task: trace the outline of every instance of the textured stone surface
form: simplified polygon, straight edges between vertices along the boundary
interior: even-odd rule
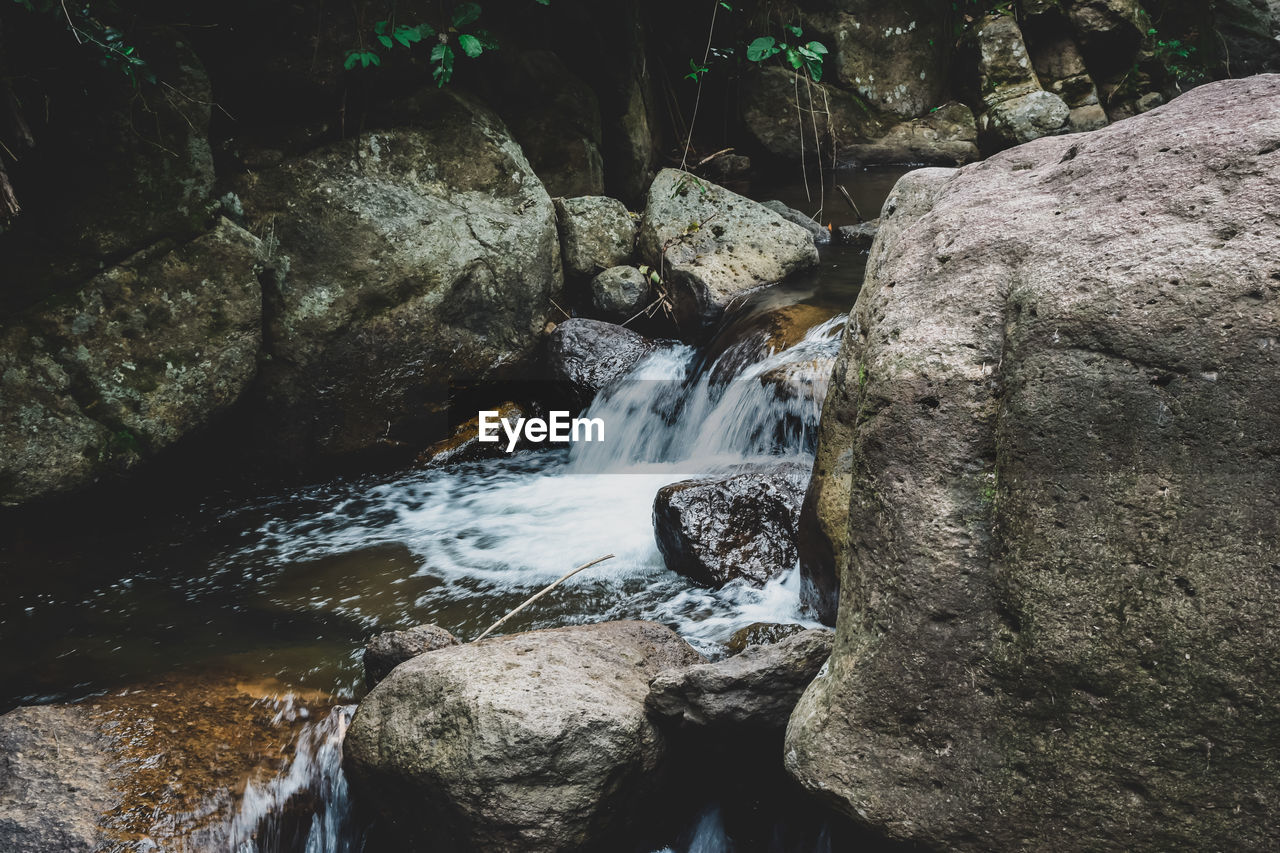
[[[345,743],[346,768],[359,793],[406,837],[463,849],[549,851],[610,848],[608,841],[630,838],[628,826],[639,817],[646,795],[661,787],[665,740],[643,711],[649,681],[661,671],[700,662],[702,658],[668,628],[648,622],[615,622],[511,635],[440,650],[402,664],[361,702]]]
[[[549,378],[564,387],[573,403],[584,409],[600,390],[626,375],[637,363],[654,349],[654,343],[622,326],[589,319],[573,318],[558,325],[547,340],[547,362]]]
[[[1277,796],[1280,605],[1274,593],[1278,524],[1280,270],[1280,76],[1263,76],[1200,87],[1161,108],[1088,135],[1038,140],[959,171],[923,170],[902,178],[888,202],[829,396],[811,498],[824,531],[847,531],[835,545],[843,571],[837,641],[828,671],[807,690],[787,728],[786,764],[795,779],[855,819],[895,838],[946,849],[1268,849],[1279,841],[1269,805]]]
[[[651,185],[639,241],[640,255],[650,267],[665,270],[665,278],[672,295],[677,324],[682,335],[695,339],[714,324],[733,299],[761,285],[776,283],[818,264],[817,250],[807,231],[763,206],[716,185],[677,170],[664,169]]]
[[[1007,145],[1022,143],[1044,136],[1064,132],[1070,129],[1071,108],[1063,98],[1042,88],[1017,23],[1012,15],[992,14],[985,19],[977,34],[980,53],[979,70],[981,77],[982,97],[986,110],[978,117],[978,127],[998,144]]]
[[[241,179],[238,186],[249,223],[277,243],[278,283],[267,291],[273,359],[264,371],[260,400],[265,418],[259,429],[277,453],[294,458],[309,453],[336,454],[433,436],[452,383],[490,381],[516,371],[532,354],[563,285],[553,205],[515,141],[494,114],[452,93],[429,93],[397,105],[392,114],[400,129],[371,131]]]
[[[729,475],[677,482],[659,489],[654,505],[654,520],[657,542],[668,568],[707,586],[719,586],[739,577],[758,587],[792,567],[796,561],[795,528],[808,471],[800,465],[787,464]]]
[[[263,260],[260,241],[223,219],[213,231],[169,252],[164,243],[103,272],[74,293],[54,301],[0,329],[0,504],[15,505],[84,487],[99,477],[120,473],[168,447],[237,400],[256,374],[262,342],[262,299],[258,276]]]
[[[459,644],[458,640],[448,631],[435,625],[425,624],[402,630],[381,633],[370,639],[364,648],[362,659],[365,672],[366,686],[371,689],[382,680],[398,665],[418,655]]]
[[[603,271],[623,264],[630,259],[635,243],[635,225],[625,206],[620,201],[602,196],[588,196],[575,198],[558,198],[554,201],[559,229],[565,275],[582,276],[593,276]]]
[[[649,278],[633,266],[616,266],[602,272],[593,279],[591,286],[592,306],[601,318],[618,323],[626,322],[651,303],[651,283]]]
[[[831,653],[834,632],[824,629],[809,629],[769,644],[751,646],[725,660],[661,672],[651,683],[645,706],[650,713],[682,725],[716,730],[727,734],[744,731],[782,731],[802,693],[817,674]]]

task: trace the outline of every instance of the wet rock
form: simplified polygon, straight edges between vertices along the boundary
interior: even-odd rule
[[[880,225],[880,218],[854,225],[842,226],[835,231],[835,239],[838,244],[852,246],[863,251],[869,251]]]
[[[132,849],[141,838],[161,849],[202,850],[233,848],[229,832],[246,780],[268,777],[281,769],[283,757],[310,713],[309,702],[287,693],[279,684],[249,684],[224,675],[205,678],[140,685],[81,704],[16,708],[0,719],[0,808],[0,849],[22,853]]]
[[[397,668],[362,701],[344,743],[346,768],[355,790],[404,836],[420,846],[433,843],[464,849],[549,851],[611,848],[635,834],[635,821],[653,820],[645,809],[651,795],[664,787],[665,739],[643,711],[649,681],[661,671],[700,662],[702,658],[668,628],[648,622],[613,622],[512,635],[448,648],[414,658]]]
[[[654,503],[655,536],[668,568],[703,585],[718,587],[738,577],[758,587],[791,568],[796,562],[795,528],[808,472],[802,465],[785,464],[723,476],[683,481],[660,488]]]
[[[726,644],[726,650],[732,655],[739,654],[750,646],[767,645],[779,642],[795,634],[805,630],[804,626],[796,623],[770,623],[758,622],[747,626],[735,632]]]
[[[722,330],[706,349],[706,362],[713,364],[712,381],[718,383],[739,375],[744,368],[771,354],[781,352],[799,344],[811,330],[832,318],[832,310],[800,302],[740,317]]]
[[[635,267],[618,266],[606,270],[595,277],[591,283],[592,306],[601,318],[617,323],[626,322],[651,303],[651,283],[649,278]]]
[[[824,530],[845,529],[836,564],[843,572],[835,653],[791,716],[784,754],[788,770],[801,784],[878,833],[927,848],[963,850],[1124,847],[1135,850],[1275,847],[1280,839],[1265,805],[1280,795],[1271,744],[1280,719],[1280,674],[1273,662],[1280,629],[1271,557],[1280,551],[1275,484],[1279,475],[1280,351],[1270,344],[1280,321],[1280,225],[1271,212],[1280,196],[1280,127],[1264,117],[1280,112],[1280,78],[1266,75],[1200,86],[1156,110],[1089,134],[1039,140],[960,170],[922,170],[903,177],[892,193],[828,396],[812,489]]]
[[[573,318],[559,324],[547,339],[547,363],[550,380],[563,386],[574,405],[584,409],[600,390],[629,373],[655,346],[653,342],[622,326],[589,319]]]
[[[785,727],[795,705],[803,692],[817,674],[831,653],[835,632],[824,629],[809,629],[765,645],[752,645],[725,660],[661,672],[651,683],[645,706],[649,713],[681,725],[716,730],[724,735],[745,731],[779,732]]]
[[[816,245],[825,245],[831,241],[831,232],[813,219],[777,200],[763,201],[763,206],[777,213],[785,219],[796,224],[809,231]]]
[[[640,254],[650,267],[666,269],[666,281],[671,293],[677,325],[683,337],[698,338],[720,318],[731,300],[754,288],[783,280],[817,265],[818,253],[808,232],[761,205],[687,173],[667,168],[657,175],[651,187],[639,241]]]
[[[480,442],[479,437],[479,414],[457,427],[451,436],[429,446],[416,459],[417,464],[425,468],[438,468],[457,463],[502,457],[507,455],[507,439],[497,442]],[[532,407],[524,407],[512,402],[506,402],[496,406],[499,418],[511,421],[534,416]],[[526,445],[522,437],[517,449]]]
[[[388,675],[396,666],[418,655],[456,645],[460,642],[447,630],[431,624],[424,624],[407,629],[381,633],[369,640],[364,647],[363,658],[366,686],[371,689]]]
[[[559,229],[563,263],[566,275],[587,277],[626,263],[632,255],[635,241],[635,225],[623,202],[602,196],[575,198],[558,198],[554,200]]]
[[[164,243],[103,272],[75,292],[0,329],[0,504],[17,505],[84,487],[100,477],[120,474],[172,445],[238,400],[256,374],[262,342],[262,299],[258,276],[263,263],[263,248],[258,239],[223,219],[215,230],[169,252]]]
[[[272,358],[264,371],[257,400],[262,416],[257,428],[277,457],[298,460],[310,454],[338,454],[440,436],[449,383],[486,383],[512,374],[532,357],[563,284],[553,204],[516,143],[494,114],[455,94],[430,92],[397,104],[393,112],[399,129],[371,131],[287,161],[275,170],[244,176],[237,185],[248,223],[257,231],[274,235],[278,277],[267,293]]]

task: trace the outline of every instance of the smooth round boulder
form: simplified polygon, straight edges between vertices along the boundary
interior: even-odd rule
[[[360,704],[344,744],[345,766],[355,792],[379,813],[398,836],[425,849],[551,851],[605,849],[635,835],[637,821],[653,820],[647,802],[664,787],[665,739],[643,710],[650,680],[661,671],[702,662],[703,658],[668,628],[651,622],[615,622],[518,634],[442,649],[399,665]]]

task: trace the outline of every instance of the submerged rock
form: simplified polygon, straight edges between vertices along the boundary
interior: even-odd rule
[[[650,304],[651,284],[649,278],[637,268],[628,266],[617,266],[606,270],[595,277],[591,283],[592,306],[603,319],[619,323],[626,322]]]
[[[1280,216],[1280,76],[1263,76],[1201,86],[1153,111],[1089,134],[1038,140],[960,170],[924,170],[903,176],[892,193],[828,396],[811,493],[821,531],[844,530],[833,562],[843,573],[836,650],[791,717],[786,742],[786,767],[802,785],[871,829],[895,839],[937,849],[1270,849],[1280,842],[1269,804],[1280,796],[1274,740],[1280,721],[1280,599],[1274,594],[1280,529],[1274,484],[1280,480],[1280,347]]]
[[[876,219],[854,225],[842,226],[836,231],[835,237],[837,242],[843,245],[849,245],[864,251],[869,251],[880,225],[880,219]]]
[[[159,850],[232,849],[232,822],[246,781],[275,774],[309,713],[307,704],[274,684],[250,684],[222,676],[135,686],[82,704],[22,707],[0,717],[0,848],[9,853],[46,853],[56,851],[132,850],[141,838]]]
[[[664,270],[678,326],[683,337],[699,338],[722,316],[727,306],[737,297],[761,285],[775,283],[817,265],[818,253],[808,232],[764,206],[687,173],[667,168],[657,175],[651,187],[639,241],[640,254],[651,268]]]
[[[362,659],[365,673],[366,686],[371,689],[382,680],[398,665],[416,656],[459,644],[458,639],[444,628],[431,624],[424,624],[407,629],[381,633],[369,640],[364,647]]]
[[[810,628],[767,644],[750,646],[725,660],[661,672],[651,683],[645,706],[650,713],[682,725],[711,730],[722,736],[750,732],[782,732],[794,707],[805,689],[817,674],[831,653],[834,631]]]
[[[550,335],[547,344],[547,366],[551,380],[563,386],[575,406],[585,409],[600,390],[621,378],[633,369],[640,360],[655,349],[653,342],[622,326],[589,319],[573,318],[559,324]]]
[[[717,477],[683,481],[659,489],[653,509],[656,540],[668,568],[701,584],[718,587],[739,577],[758,587],[792,567],[796,560],[795,530],[808,471],[804,466],[790,463]]]
[[[238,186],[248,221],[277,245],[277,280],[267,291],[271,355],[260,384],[261,432],[285,458],[350,452],[440,435],[450,383],[482,383],[506,377],[531,360],[563,284],[553,204],[519,148],[495,114],[447,91],[399,103],[393,114],[399,129],[370,131],[241,179]]]
[[[257,373],[262,340],[262,298],[258,275],[264,262],[261,241],[224,219],[213,231],[170,251],[163,244],[106,270],[74,293],[0,327],[0,505],[18,505],[84,487],[100,477],[118,474],[166,449],[237,401]]]
[[[649,622],[613,622],[512,635],[444,649],[414,658],[393,670],[361,703],[344,744],[347,771],[358,793],[400,834],[418,845],[442,844],[461,849],[544,851],[607,849],[635,835],[637,821],[653,821],[647,800],[664,787],[665,739],[643,711],[649,681],[661,671],[700,662],[703,658],[666,627]]]
[[[787,220],[804,228],[811,234],[815,245],[824,245],[831,242],[831,231],[810,217],[778,200],[763,201],[763,206],[777,213]]]
[[[634,249],[636,227],[623,202],[603,196],[573,198],[558,198],[554,200],[559,229],[563,263],[566,275],[589,277],[625,263],[629,260]]]

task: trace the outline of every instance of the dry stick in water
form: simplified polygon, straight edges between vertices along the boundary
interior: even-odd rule
[[[584,570],[614,557],[615,555],[609,554],[591,561],[571,571],[538,592],[511,611],[492,625],[471,642],[478,642],[505,623],[525,608],[545,595],[566,580]]]
[[[861,213],[852,197],[843,185],[837,185],[837,188],[854,212],[860,223],[865,221],[865,217]]]

